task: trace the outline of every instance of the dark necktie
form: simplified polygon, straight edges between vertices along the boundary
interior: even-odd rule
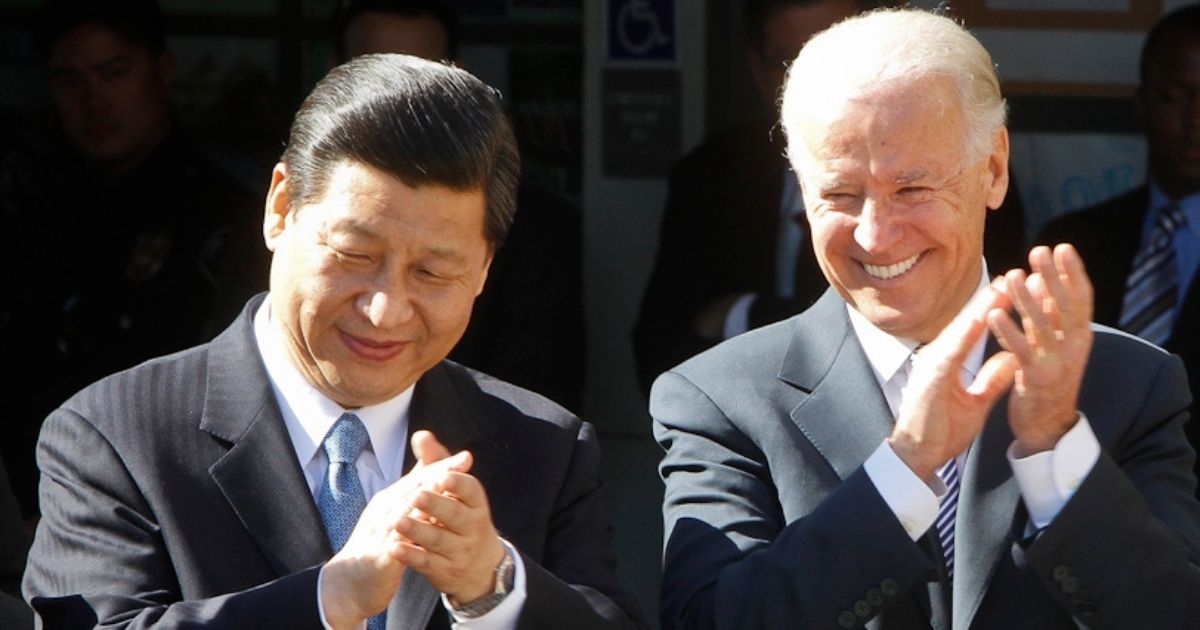
[[[1149,238],[1133,261],[1132,270],[1127,280],[1119,326],[1126,331],[1158,345],[1165,343],[1171,334],[1175,313],[1179,282],[1173,238],[1175,232],[1186,223],[1186,216],[1178,205],[1172,204],[1162,209]]]

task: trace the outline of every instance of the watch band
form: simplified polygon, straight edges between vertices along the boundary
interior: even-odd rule
[[[495,569],[495,584],[493,592],[465,604],[453,606],[455,614],[468,619],[480,617],[491,611],[505,599],[514,586],[516,565],[513,553],[509,546],[505,544],[505,554]]]

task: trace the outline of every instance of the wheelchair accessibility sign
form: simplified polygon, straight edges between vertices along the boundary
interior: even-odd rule
[[[609,61],[640,61],[667,62],[675,60],[676,25],[675,0],[607,0],[607,48]]]

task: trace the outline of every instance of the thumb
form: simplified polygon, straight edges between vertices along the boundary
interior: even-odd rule
[[[1000,397],[1010,389],[1014,381],[1017,365],[1017,361],[1011,352],[1003,351],[991,356],[982,367],[967,391],[974,397],[986,406],[989,411],[996,403]]]
[[[428,465],[450,456],[448,449],[437,440],[433,433],[427,430],[420,430],[414,432],[411,438],[411,443],[412,451],[419,464]]]

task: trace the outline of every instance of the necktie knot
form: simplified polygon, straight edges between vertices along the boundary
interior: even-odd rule
[[[358,457],[369,442],[369,436],[361,420],[353,414],[345,413],[339,418],[326,436],[323,445],[324,450],[331,463],[355,463]]]
[[[1168,234],[1172,234],[1178,229],[1187,223],[1186,215],[1178,204],[1172,203],[1161,210],[1157,222],[1157,226]]]

